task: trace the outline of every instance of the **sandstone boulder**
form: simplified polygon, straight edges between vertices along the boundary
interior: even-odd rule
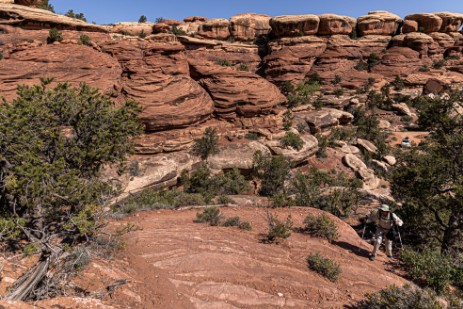
[[[320,20],[319,16],[307,14],[309,15],[293,15],[277,16],[270,19],[270,24],[272,31],[272,33],[276,38],[285,37],[304,36],[317,34]]]
[[[405,16],[405,21],[412,21],[416,22],[417,26],[416,31],[426,33],[439,32],[443,24],[442,18],[435,14],[429,13],[423,13],[419,14],[413,14]],[[415,30],[410,26],[408,25],[402,29],[403,33],[413,32],[409,30]],[[415,24],[413,22],[413,27]]]
[[[190,65],[191,73],[207,91],[213,99],[215,112],[218,115],[222,117],[233,117],[237,115],[246,116],[254,116],[262,114],[268,114],[278,105],[286,102],[286,98],[277,87],[265,79],[254,73],[242,71],[238,71],[232,68],[222,66],[198,59],[192,59],[188,59]]]
[[[387,173],[389,169],[388,165],[384,162],[379,161],[374,159],[372,159],[371,162],[374,167],[378,169],[384,173]]]
[[[406,75],[413,71],[417,71],[423,64],[420,58],[420,53],[408,47],[392,46],[394,47],[389,48],[383,56],[380,64],[375,66],[372,70],[373,72],[392,79],[399,75],[400,76]],[[393,41],[392,45],[393,44],[404,46],[403,41]]]
[[[369,15],[359,17],[357,21],[357,27],[360,36],[369,35],[386,35],[390,36],[396,34],[401,23],[402,23],[402,19],[397,15],[390,13],[386,11],[375,11],[367,13]]]
[[[278,155],[282,155],[290,160],[292,165],[296,166],[306,161],[315,154],[318,150],[318,141],[316,137],[310,134],[302,134],[300,136],[304,144],[301,150],[294,149],[290,147],[286,148],[282,146],[280,140],[275,140],[266,142],[266,144],[274,154]]]
[[[294,117],[299,117],[305,120],[309,126],[313,134],[326,130],[334,126],[343,125],[350,123],[353,118],[353,115],[347,112],[336,109],[328,108],[321,108],[323,109],[311,111],[298,113]]]
[[[405,20],[402,27],[402,33],[407,34],[405,33],[418,32],[419,26],[417,21],[413,20]]]
[[[156,34],[163,33],[169,33],[171,32],[171,28],[168,24],[164,23],[157,23],[152,25],[152,33]]]
[[[450,35],[445,33],[434,32],[429,34],[429,36],[442,48],[441,53],[443,54],[447,48],[451,47],[455,45],[455,39],[451,36]]]
[[[36,7],[48,1],[44,0],[12,0],[7,2],[12,3],[25,6]],[[6,2],[8,1],[3,1]]]
[[[356,156],[352,154],[346,154],[343,158],[343,162],[350,168],[354,171],[363,182],[363,189],[367,189],[369,190],[377,188],[379,186],[380,180],[375,176],[373,171],[367,167],[365,163],[360,159]]]
[[[386,163],[392,166],[394,166],[397,162],[396,158],[394,156],[388,155],[386,156],[384,156],[383,159]]]
[[[363,169],[367,169],[367,167],[365,163],[360,159],[356,156],[352,154],[346,154],[343,158],[343,162],[345,163],[347,167],[351,168],[354,172],[358,172],[358,171]]]
[[[423,94],[440,94],[449,90],[449,89],[448,85],[441,81],[441,80],[433,78],[434,79],[429,79],[423,87]]]
[[[318,32],[319,35],[333,35],[342,34],[346,35],[351,33],[353,29],[356,25],[356,19],[347,16],[343,16],[332,14],[323,14],[319,15],[320,21]]]
[[[199,28],[198,34],[200,37],[212,39],[225,40],[230,37],[230,33],[229,29],[230,23],[227,19],[220,18],[218,19],[214,19],[208,20],[202,23]]]
[[[211,169],[218,170],[224,170],[231,169],[235,167],[241,170],[251,171],[253,164],[253,156],[256,151],[261,151],[265,155],[270,154],[270,150],[265,146],[259,142],[255,141],[251,141],[250,143],[245,143],[231,144],[219,146],[219,153],[208,158],[208,162]]]
[[[449,32],[454,32],[459,31],[461,27],[463,22],[463,14],[457,13],[443,12],[435,13],[435,16],[436,15],[442,19],[442,23],[441,27],[439,31],[442,32],[448,33]]]
[[[230,18],[230,28],[231,34],[235,40],[242,41],[248,41],[253,40],[258,37],[263,35],[267,35],[271,30],[270,23],[270,16],[261,14],[256,14],[251,13],[247,14],[242,14],[236,15]]]
[[[185,18],[184,17],[184,22],[190,23],[191,22],[203,22],[207,21],[207,18],[202,16],[190,16]]]
[[[367,140],[359,138],[356,141],[356,145],[362,149],[363,149],[368,152],[373,154],[378,152],[378,148],[371,142]]]
[[[409,33],[404,36],[403,39],[403,45],[404,47],[408,47],[420,53],[420,55],[424,55],[427,56],[430,48],[434,41],[429,35],[423,33],[417,32],[412,32],[414,33]]]

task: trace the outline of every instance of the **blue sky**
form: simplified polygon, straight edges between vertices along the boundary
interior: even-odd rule
[[[372,10],[387,10],[403,17],[410,13],[448,11],[463,13],[463,0],[330,0],[221,0],[156,0],[152,1],[132,0],[128,1],[112,0],[81,0],[77,1],[63,0],[48,0],[54,6],[56,12],[65,14],[71,8],[77,13],[83,12],[89,22],[94,21],[101,24],[123,21],[137,21],[141,15],[147,16],[149,22],[159,17],[181,20],[185,17],[193,15],[211,18],[228,18],[239,13],[253,12],[267,14],[271,16],[290,14],[312,14],[332,13],[357,17],[363,15]]]

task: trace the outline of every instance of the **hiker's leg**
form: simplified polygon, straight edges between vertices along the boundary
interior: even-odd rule
[[[386,254],[388,257],[392,257],[392,240],[389,240],[386,236],[385,243],[386,250]]]
[[[382,232],[378,227],[377,230],[375,234],[375,241],[373,250],[371,254],[374,257],[376,257],[378,251],[383,239],[383,234]]]

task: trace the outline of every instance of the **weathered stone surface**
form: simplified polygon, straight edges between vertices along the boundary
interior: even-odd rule
[[[286,99],[277,87],[258,75],[250,72],[238,71],[234,69],[222,66],[205,61],[188,58],[191,70],[191,73],[208,92],[214,101],[215,113],[224,117],[227,117],[235,115],[250,116],[270,113],[276,105],[285,103]]]
[[[420,58],[420,53],[408,47],[401,47],[395,46],[390,48],[389,48],[383,56],[380,64],[375,66],[372,70],[373,72],[392,79],[398,76],[408,75],[411,71],[416,71],[424,64]]]
[[[355,172],[359,172],[358,171],[363,169],[367,169],[367,167],[365,163],[360,159],[356,156],[352,154],[346,154],[343,158],[343,162],[350,168]]]
[[[454,32],[459,31],[461,27],[463,22],[463,14],[446,12],[440,12],[434,14],[436,15],[442,19],[442,23],[441,27],[439,31],[442,32],[448,33],[449,32]]]
[[[277,16],[270,19],[270,25],[272,29],[272,33],[278,38],[285,37],[304,36],[317,34],[320,20],[320,18],[316,15],[307,14],[309,15],[291,15]]]
[[[152,30],[151,28],[152,33],[156,34],[161,33],[170,33],[171,29],[171,28],[168,24],[164,23],[157,23],[152,25]]]
[[[118,33],[126,35],[138,36],[142,35],[149,35],[154,32],[153,31],[153,26],[158,24],[154,24],[149,22],[142,23],[134,22],[121,22],[111,26],[109,31],[114,33]],[[160,32],[155,32],[158,33]]]
[[[241,14],[230,17],[230,28],[231,34],[235,40],[242,41],[248,41],[253,40],[259,36],[266,35],[270,32],[271,28],[269,23],[270,19],[270,16],[262,14],[257,14],[250,13],[246,14]]]
[[[347,112],[336,109],[328,108],[321,108],[323,109],[311,111],[298,113],[294,117],[299,117],[304,119],[308,124],[313,134],[323,131],[331,127],[335,126],[348,124],[353,119],[353,115]]]
[[[332,14],[323,14],[319,15],[320,21],[318,32],[319,35],[333,35],[342,34],[346,35],[351,33],[356,24],[356,19],[348,16],[343,16]]]
[[[213,103],[210,97],[198,83],[189,77],[188,63],[184,53],[184,47],[179,44],[160,44],[151,42],[134,40],[122,40],[120,41],[106,42],[103,46],[107,52],[111,53],[120,63],[123,69],[122,80],[122,90],[128,97],[139,102],[143,108],[141,118],[145,125],[147,130],[153,131],[184,127],[203,121],[213,113]]]
[[[443,24],[442,18],[435,14],[429,13],[423,13],[419,14],[413,14],[405,16],[405,21],[414,21],[417,23],[417,27],[416,31],[426,33],[439,32]],[[414,30],[410,27],[411,28],[406,28],[402,29],[403,33],[412,32],[408,30]]]
[[[407,34],[405,33],[417,32],[419,27],[418,22],[414,20],[405,20],[402,27],[402,33]]]
[[[101,53],[85,45],[54,44],[39,46],[17,52],[13,50],[7,59],[0,60],[0,92],[3,97],[9,101],[16,97],[16,89],[18,85],[23,84],[29,85],[40,84],[40,77],[51,77],[55,79],[53,85],[59,82],[70,82],[77,86],[81,81],[98,88],[104,93],[108,93],[120,88],[121,85],[120,78],[122,70],[118,62],[107,54]]]
[[[202,23],[199,28],[198,34],[200,37],[212,39],[225,40],[230,36],[229,25],[230,27],[230,22],[226,19],[221,18],[219,19],[214,19],[208,20]]]
[[[388,165],[384,162],[379,161],[374,159],[372,159],[371,162],[373,165],[375,167],[381,171],[385,173],[387,173],[389,169]]]
[[[47,10],[38,9],[14,4],[6,4],[0,3],[0,25],[10,25],[24,29],[29,29],[33,30],[42,29],[49,29],[51,24],[58,29],[75,30],[97,32],[107,32],[106,28],[102,26],[90,24],[80,20],[67,17],[63,15],[55,14]]]
[[[368,12],[368,15],[359,17],[357,20],[357,28],[360,36],[369,35],[386,35],[390,36],[396,34],[401,23],[402,19],[397,15],[390,13],[386,11],[375,11],[371,12]]]
[[[429,35],[443,50],[440,52],[443,54],[447,48],[451,47],[455,45],[455,39],[451,36],[450,35],[445,33],[434,32],[429,34]]]
[[[315,36],[303,36],[305,37],[289,38],[283,38],[275,40],[269,43],[269,54],[264,59],[265,65],[265,75],[267,79],[275,83],[280,83],[284,81],[289,81],[295,84],[304,80],[307,75],[311,70],[314,63],[317,57],[322,55],[326,48],[325,40]]]
[[[388,155],[386,156],[384,156],[383,159],[386,163],[392,166],[394,166],[397,162],[396,158],[394,156]]]
[[[265,155],[270,154],[270,150],[264,145],[256,141],[251,141],[253,142],[245,143],[230,144],[219,146],[219,153],[208,158],[208,162],[211,169],[218,170],[222,170],[231,169],[235,167],[241,170],[251,170],[253,165],[253,156],[256,151],[261,151]]]
[[[280,140],[268,141],[266,144],[271,150],[274,154],[278,155],[282,155],[290,160],[292,165],[295,166],[305,162],[318,151],[318,141],[316,137],[312,135],[308,134],[299,135],[304,143],[304,144],[301,150],[294,149],[290,147],[291,148],[286,148],[282,147]]]
[[[367,189],[369,190],[377,188],[379,186],[380,180],[375,176],[373,171],[367,167],[365,163],[353,154],[346,154],[343,158],[343,162],[350,168],[354,171],[363,182],[363,189]]]
[[[372,153],[376,153],[378,152],[378,148],[371,142],[367,140],[359,138],[356,141],[356,145],[368,152]]]
[[[403,38],[403,45],[404,47],[408,47],[420,53],[420,55],[426,55],[427,57],[430,48],[434,41],[429,35],[423,33],[417,32],[412,32],[414,33],[409,33],[401,37],[397,36],[392,39],[397,41],[395,42],[400,42],[399,40]]]
[[[203,22],[207,21],[207,18],[202,16],[190,16],[185,18],[184,17],[184,22]]]
[[[429,93],[435,94],[439,94],[449,90],[449,87],[443,82],[438,79],[429,79],[426,83],[423,88],[423,94],[431,94]]]
[[[47,2],[44,0],[14,0],[10,1],[4,1],[5,3],[10,2],[8,3],[13,3],[18,5],[29,6],[35,7],[41,4]]]

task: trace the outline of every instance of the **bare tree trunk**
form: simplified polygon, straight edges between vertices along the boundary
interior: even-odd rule
[[[6,296],[6,300],[10,300],[17,301],[25,300],[30,294],[44,278],[48,270],[52,256],[48,254],[48,257],[44,258],[19,279],[18,279],[16,283],[16,287]]]

